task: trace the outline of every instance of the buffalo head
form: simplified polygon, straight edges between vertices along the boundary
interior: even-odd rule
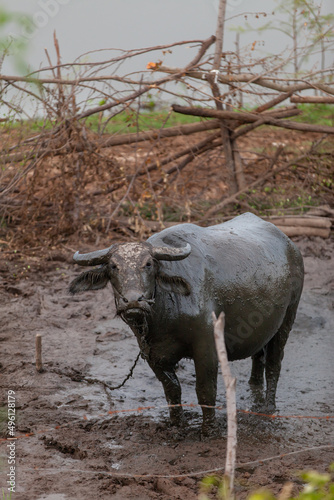
[[[150,313],[155,300],[157,285],[168,291],[185,295],[190,294],[190,286],[182,277],[166,275],[162,270],[159,261],[173,261],[185,259],[191,253],[191,247],[188,243],[183,248],[169,247],[155,247],[147,243],[132,243],[116,244],[105,249],[85,254],[75,253],[73,258],[76,263],[83,266],[100,266],[83,273],[71,282],[69,291],[73,294],[83,291],[103,289],[110,282],[113,288],[117,312],[126,323],[134,323],[144,316]]]

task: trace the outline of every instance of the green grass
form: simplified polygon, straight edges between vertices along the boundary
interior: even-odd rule
[[[304,113],[294,118],[294,120],[299,122],[315,124],[322,125],[334,126],[334,104],[298,104],[298,108]]]
[[[159,129],[163,126],[168,127],[185,124],[200,122],[202,118],[184,115],[172,112],[168,118],[169,111],[167,109],[158,111],[143,111],[139,113],[129,110],[123,111],[108,121],[108,114],[104,114],[102,118],[97,114],[90,117],[85,120],[86,126],[95,132],[101,132],[110,134],[121,133],[128,133],[155,129]],[[41,129],[51,129],[54,124],[52,122],[41,119],[33,120],[10,120],[7,122],[0,123],[0,130],[4,130],[22,129],[22,126],[26,132],[32,132],[41,131]]]
[[[184,115],[172,112],[168,118],[169,111],[167,110],[151,111],[145,111],[138,113],[130,110],[124,111],[109,120],[104,129],[104,133],[112,134],[117,132],[122,133],[128,133],[156,129],[160,129],[162,126],[167,127],[198,122],[202,120],[198,117]],[[108,114],[101,120],[98,115],[94,115],[86,120],[86,125],[94,131],[102,130],[104,124],[108,119]]]
[[[297,104],[298,109],[302,111],[302,114],[295,117],[287,118],[285,120],[293,120],[299,122],[315,124],[322,125],[334,126],[334,104]],[[252,111],[253,108],[249,106],[245,106],[241,111],[253,112]],[[280,105],[276,108],[274,108],[270,111],[276,110],[277,112],[280,108]],[[281,106],[284,108],[284,105]]]
[[[199,117],[172,112],[168,118],[169,109],[163,109],[158,111],[152,110],[145,110],[138,113],[129,109],[121,112],[109,120],[108,114],[99,115],[97,114],[90,117],[85,120],[86,126],[95,132],[101,132],[109,134],[122,133],[132,133],[155,129],[159,129],[163,126],[168,127],[185,124],[195,123],[203,120]],[[300,122],[324,125],[334,126],[334,106],[329,104],[301,104],[297,107],[302,110],[303,114],[290,119]],[[40,118],[35,120],[16,120],[5,122],[0,124],[0,129],[5,130],[16,129],[22,127],[28,132],[34,132],[39,131],[44,128],[48,129],[52,128],[53,124]],[[244,112],[253,110],[244,108]]]

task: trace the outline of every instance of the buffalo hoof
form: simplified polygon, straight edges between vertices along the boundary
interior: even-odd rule
[[[275,413],[276,409],[276,408],[275,404],[266,402],[266,401],[265,401],[260,404],[254,404],[252,408],[252,411],[260,414],[267,415],[272,415]]]
[[[215,420],[213,421],[207,422],[203,422],[201,432],[201,440],[204,441],[211,439],[217,438],[221,436],[221,430],[219,425],[217,421]]]
[[[174,413],[170,415],[170,421],[172,426],[176,426],[177,427],[182,428],[186,427],[187,423],[184,413],[182,412],[184,411],[180,412]]]
[[[263,413],[270,415],[274,414],[276,410],[276,407],[274,403],[265,403],[263,407],[262,406]]]

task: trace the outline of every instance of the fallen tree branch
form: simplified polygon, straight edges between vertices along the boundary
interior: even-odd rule
[[[233,132],[231,136],[232,140],[234,140],[239,137],[246,134],[251,131],[266,123],[266,119],[269,114],[265,114],[256,121],[250,124],[239,127]],[[302,113],[302,111],[296,108],[292,108],[294,109],[289,109],[281,111],[271,112],[270,116],[275,118],[280,119],[284,117],[290,117],[298,115]]]
[[[294,96],[290,97],[290,102],[295,103],[329,103],[334,104],[334,97],[326,96]]]
[[[252,113],[245,112],[223,111],[219,110],[187,107],[174,104],[172,108],[174,111],[179,113],[196,116],[218,118],[222,120],[233,120],[250,123],[255,122],[259,119],[259,115]],[[279,127],[295,130],[330,134],[334,134],[334,127],[323,125],[316,125],[304,123],[300,123],[273,118],[268,115],[262,115],[261,119],[264,119],[263,123]]]
[[[279,104],[290,97],[294,92],[295,91],[291,90],[288,92],[283,93],[271,100],[264,104],[259,106],[255,109],[254,108],[253,112],[261,113]]]
[[[329,219],[325,217],[315,216],[305,214],[307,215],[299,217],[297,216],[286,216],[282,217],[274,216],[270,218],[270,221],[279,226],[292,226],[305,227],[320,228],[327,229],[331,227],[331,223]]]
[[[219,128],[219,120],[212,120],[212,124],[210,120],[198,123],[181,125],[157,130],[153,130],[136,133],[132,133],[113,136],[100,143],[100,147],[105,148],[118,145],[129,144],[149,140],[153,140],[159,137],[173,137],[191,134]]]
[[[274,224],[285,234],[289,237],[302,236],[312,237],[313,236],[318,236],[324,238],[328,238],[330,235],[331,225],[327,228],[310,227],[300,226],[287,226],[285,225],[281,226],[277,224],[273,221]]]

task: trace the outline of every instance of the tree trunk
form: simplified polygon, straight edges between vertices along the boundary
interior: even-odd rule
[[[226,0],[220,0],[219,7],[216,34],[216,40],[213,67],[209,81],[217,110],[223,110],[223,106],[217,81],[217,77],[220,67],[222,55],[226,5]],[[223,121],[221,120],[220,124],[222,141],[223,145],[227,170],[232,193],[238,192],[238,188],[235,173],[235,161],[233,151],[233,147],[231,139],[231,134],[228,128],[225,126]]]

